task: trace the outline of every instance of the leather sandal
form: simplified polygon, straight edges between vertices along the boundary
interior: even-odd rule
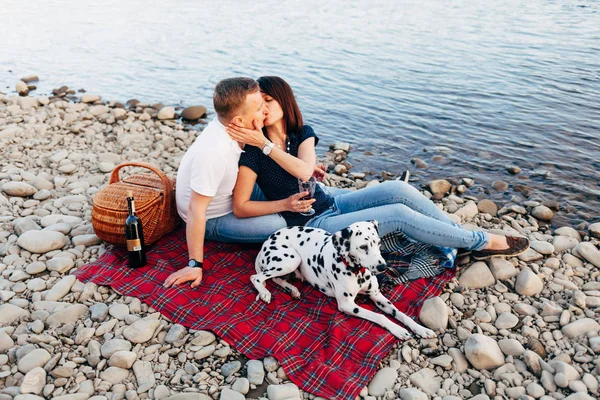
[[[526,251],[529,247],[529,241],[527,238],[511,236],[506,236],[508,248],[500,250],[488,250],[474,251],[471,256],[476,260],[482,260],[490,258],[496,256],[508,256],[510,257],[519,255]]]

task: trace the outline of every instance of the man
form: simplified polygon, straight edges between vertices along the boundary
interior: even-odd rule
[[[278,214],[273,214],[239,220],[233,214],[233,202],[232,195],[237,177],[239,156],[242,152],[243,145],[232,140],[226,131],[225,126],[230,123],[242,127],[253,129],[262,127],[267,112],[257,82],[250,78],[228,78],[218,83],[214,91],[213,102],[217,117],[210,122],[188,150],[181,161],[177,176],[176,199],[178,213],[186,223],[186,238],[190,260],[187,266],[170,275],[163,284],[168,287],[192,281],[191,287],[195,288],[202,282],[203,246],[205,240],[215,240],[225,242],[262,242],[272,233],[286,226],[285,220]],[[265,200],[257,193],[253,193],[253,200]]]

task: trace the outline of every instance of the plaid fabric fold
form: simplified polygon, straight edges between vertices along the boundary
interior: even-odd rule
[[[274,294],[270,305],[255,300],[257,294],[249,279],[255,271],[253,263],[259,247],[217,243],[205,243],[205,257],[212,267],[206,271],[201,286],[195,290],[186,285],[166,289],[162,285],[167,276],[187,263],[187,248],[185,242],[185,228],[180,228],[162,239],[148,251],[148,265],[136,270],[127,268],[127,256],[125,250],[111,247],[96,262],[80,267],[75,273],[79,280],[109,286],[122,295],[137,297],[173,321],[195,330],[211,330],[252,360],[272,356],[279,360],[289,378],[303,390],[329,399],[353,399],[374,375],[380,362],[398,340],[386,330],[368,321],[338,312],[335,299],[327,297],[305,284],[293,282],[300,290],[302,298],[296,301],[271,282],[267,282],[267,287]],[[424,300],[440,293],[443,287],[454,275],[454,269],[446,269],[443,273],[430,279],[421,279],[384,289],[383,293],[402,311],[413,317],[417,316]],[[369,299],[360,299],[358,303],[372,311],[375,307]]]

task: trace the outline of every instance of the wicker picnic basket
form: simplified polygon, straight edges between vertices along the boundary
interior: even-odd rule
[[[119,165],[112,171],[108,185],[96,195],[93,202],[92,217],[92,224],[96,235],[107,243],[122,246],[126,245],[125,228],[125,221],[128,215],[127,200],[127,192],[132,190],[135,201],[137,217],[141,218],[145,244],[150,245],[168,233],[175,229],[180,222],[175,203],[175,181],[170,179],[158,168],[149,164],[138,162],[126,162]],[[150,170],[154,174],[144,173],[133,175],[121,181],[119,171],[125,167],[140,167]]]

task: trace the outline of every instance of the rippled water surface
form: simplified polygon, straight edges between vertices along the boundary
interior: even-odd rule
[[[321,136],[320,153],[333,141],[348,141],[355,147],[350,159],[357,171],[387,171],[396,174],[409,167],[422,181],[435,177],[473,177],[477,183],[470,194],[508,201],[522,185],[530,189],[530,198],[559,201],[562,209],[555,221],[559,224],[599,220],[600,210],[600,2],[590,1],[387,1],[324,2],[315,0],[242,2],[227,0],[209,2],[193,1],[62,1],[30,2],[3,0],[0,9],[0,91],[11,92],[17,79],[31,73],[39,74],[38,94],[63,85],[123,101],[131,98],[168,104],[211,104],[212,88],[222,77],[239,76],[281,75],[293,86],[306,119]],[[491,189],[491,183],[500,178],[511,185],[504,194]],[[430,166],[418,171],[409,161],[418,156]],[[504,167],[515,164],[524,171],[514,177]]]

